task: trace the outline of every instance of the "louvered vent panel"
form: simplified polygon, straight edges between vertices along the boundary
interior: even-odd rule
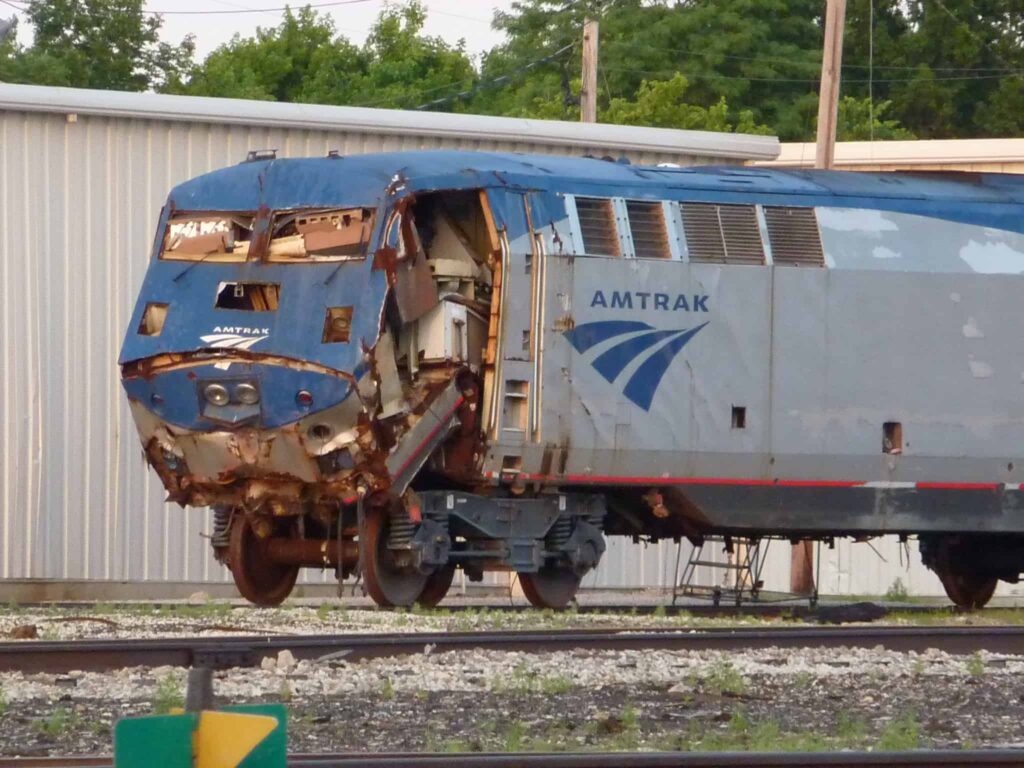
[[[775,207],[765,206],[764,211],[772,252],[773,262],[777,265],[811,266],[824,267],[824,258],[819,229],[814,208],[808,207]]]
[[[639,258],[671,258],[662,204],[658,202],[636,201],[627,201],[626,204],[635,255]]]
[[[682,203],[681,210],[690,262],[698,262],[725,263],[725,250],[716,205],[700,203]]]
[[[765,263],[765,255],[755,207],[746,205],[719,205],[718,210],[719,218],[724,236],[727,264],[739,264],[760,265]]]
[[[610,199],[585,198],[577,197],[575,201],[585,253],[590,255],[619,256],[620,250],[612,203]]]

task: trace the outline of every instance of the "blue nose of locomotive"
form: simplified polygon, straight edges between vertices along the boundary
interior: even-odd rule
[[[191,366],[146,376],[127,377],[124,381],[125,390],[131,399],[141,404],[165,422],[194,431],[212,431],[247,426],[272,429],[298,421],[307,415],[340,403],[350,394],[351,385],[347,377],[334,374],[294,369],[285,364],[230,362]]]

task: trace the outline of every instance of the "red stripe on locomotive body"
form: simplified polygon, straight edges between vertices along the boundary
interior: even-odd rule
[[[977,491],[1004,490],[1022,490],[1015,484],[1009,488],[1000,483],[917,482],[910,485],[896,484],[891,488],[876,484],[880,481],[847,480],[764,479],[760,478],[686,477],[585,475],[568,475],[562,476],[520,473],[519,477],[530,482],[603,485],[684,485],[729,486],[807,488],[861,488],[865,490],[969,490]],[[490,479],[499,479],[501,473],[491,472]]]

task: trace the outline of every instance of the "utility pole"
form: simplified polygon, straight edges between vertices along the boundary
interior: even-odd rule
[[[827,0],[824,44],[817,128],[816,168],[829,169],[834,165],[836,130],[846,6],[846,0]]]
[[[834,165],[838,100],[840,89],[843,40],[845,22],[846,0],[827,0],[824,43],[819,102],[815,167],[821,169],[831,169]],[[814,553],[812,541],[804,540],[793,544],[791,552],[791,566],[790,591],[796,594],[810,595],[814,593]]]
[[[598,57],[599,25],[597,20],[586,19],[583,29],[582,64],[581,111],[581,122],[597,123],[597,75]]]

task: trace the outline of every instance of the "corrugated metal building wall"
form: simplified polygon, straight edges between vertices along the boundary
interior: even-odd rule
[[[282,156],[323,155],[332,148],[347,153],[420,148],[453,148],[625,156],[635,162],[688,164],[773,159],[779,150],[774,138],[466,116],[0,85],[0,578],[9,579],[105,580],[194,582],[225,579],[225,572],[208,554],[205,511],[165,506],[160,482],[144,465],[114,362],[145,269],[159,211],[168,190],[181,180],[242,160],[249,149],[276,148]],[[666,545],[645,549],[615,541],[605,565],[590,583],[605,585],[655,585],[669,582],[675,551]]]

